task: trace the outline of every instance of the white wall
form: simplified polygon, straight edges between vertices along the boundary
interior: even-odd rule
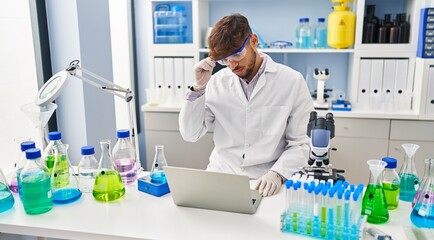
[[[27,103],[33,102],[38,90],[37,79],[30,13],[28,0],[0,0],[0,27],[1,31],[0,38],[0,106],[1,115],[0,120],[0,151],[2,155],[0,163],[1,169],[6,173],[13,170],[13,165],[16,159],[17,146],[12,139],[19,137],[31,137],[36,141],[38,134],[32,122],[20,111],[20,106]],[[37,147],[41,147],[39,143]]]

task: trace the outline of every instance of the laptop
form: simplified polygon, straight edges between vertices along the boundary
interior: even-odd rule
[[[262,197],[257,190],[251,190],[248,177],[246,176],[206,171],[204,170],[166,166],[164,169],[172,197],[175,204],[179,206],[214,210],[250,214],[254,214],[258,207]]]

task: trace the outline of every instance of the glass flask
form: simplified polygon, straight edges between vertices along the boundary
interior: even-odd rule
[[[387,207],[386,198],[384,193],[382,184],[381,179],[382,172],[387,164],[386,162],[379,160],[368,160],[367,163],[369,166],[370,172],[369,183],[364,194],[362,205],[362,214],[367,215],[367,222],[372,223],[384,223],[388,221],[389,215]]]
[[[430,159],[429,175],[428,175],[426,180],[422,187],[422,188],[418,197],[415,205],[411,213],[410,218],[414,225],[420,228],[434,228],[434,159]]]
[[[82,158],[78,166],[78,170],[79,182],[80,190],[83,192],[89,193],[93,191],[93,187],[95,182],[95,178],[98,171],[98,162],[95,157],[95,153],[94,148],[93,146],[83,146],[81,149]]]
[[[40,149],[36,148],[26,150],[26,163],[20,174],[21,189],[22,193],[21,199],[26,213],[32,215],[39,214],[47,212],[51,210],[53,206],[51,185],[50,182],[50,176],[48,168],[40,161],[41,155]]]
[[[23,139],[25,138],[22,138],[18,139],[14,139],[14,140],[17,144],[19,146],[19,150],[17,152],[17,161],[15,164],[15,174],[13,174],[9,185],[10,189],[13,193],[18,193],[19,191],[19,176],[20,172],[24,166],[26,159],[25,154],[25,150],[32,148],[35,148],[35,142],[31,141],[30,140],[29,138]]]
[[[55,160],[54,165],[52,169],[51,181],[51,185],[53,197],[53,203],[59,205],[67,204],[72,203],[76,201],[80,198],[82,194],[78,186],[78,181],[74,170],[69,162],[68,154],[67,153],[69,145],[67,144],[61,144],[53,147],[55,154]]]
[[[94,186],[93,191],[93,195],[96,200],[101,201],[107,202],[116,200],[124,196],[125,192],[125,188],[120,175],[118,171],[116,171],[112,160],[111,151],[111,144],[110,140],[104,140],[100,142],[102,151],[98,169],[98,173],[96,177]]]
[[[399,196],[400,200],[409,202],[413,200],[417,191],[419,187],[419,179],[414,162],[414,158],[415,154],[419,147],[419,145],[413,144],[401,144],[405,152],[405,157],[404,162],[399,171],[399,176],[401,180],[400,189],[400,194]]]
[[[54,165],[55,159],[55,152],[54,147],[59,145],[63,145],[62,141],[61,140],[61,133],[57,131],[53,132],[49,132],[48,135],[49,142],[45,150],[44,151],[42,158],[46,167],[50,170],[50,176],[52,173],[52,169]]]
[[[150,178],[151,176],[151,181],[157,183],[165,183],[166,181],[166,177],[163,168],[165,166],[167,166],[167,163],[164,152],[164,146],[162,145],[156,145],[155,148],[155,154],[153,164],[151,169]]]
[[[384,170],[382,178],[382,183],[387,205],[388,210],[392,210],[397,208],[398,206],[399,201],[400,183],[400,179],[397,172],[396,171],[397,161],[395,158],[385,157],[381,160],[385,162],[386,162],[385,170]]]
[[[13,195],[12,197],[12,193],[10,190],[8,186],[8,184],[2,170],[0,168],[0,213],[2,213],[12,208],[15,202]]]
[[[420,187],[416,193],[414,199],[413,197],[412,205],[412,209],[416,203],[416,202],[421,190],[423,187],[428,177],[430,169],[430,159],[425,159],[424,162],[425,162],[424,175],[421,181]]]
[[[136,160],[135,149],[131,143],[130,136],[130,131],[127,129],[122,129],[117,131],[117,135],[118,139],[113,149],[113,157],[116,170],[120,173],[122,180],[125,184],[131,183],[137,180],[137,173]]]

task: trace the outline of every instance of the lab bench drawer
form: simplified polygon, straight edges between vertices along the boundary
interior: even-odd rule
[[[390,139],[393,140],[421,141],[434,141],[434,121],[423,121],[419,120],[415,121],[405,120],[391,120],[391,126]]]
[[[370,138],[384,139],[388,139],[389,136],[390,120],[370,119],[343,118],[335,118],[335,136],[344,137]]]

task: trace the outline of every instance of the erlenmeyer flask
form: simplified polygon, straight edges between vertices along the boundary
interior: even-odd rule
[[[59,205],[71,203],[76,201],[80,198],[82,194],[78,186],[78,181],[75,173],[69,161],[67,152],[69,145],[67,144],[61,144],[53,147],[55,154],[54,153],[55,159],[54,166],[53,166],[51,178],[51,185],[53,197],[53,203]]]
[[[414,225],[420,228],[434,228],[434,159],[430,159],[429,175],[428,175],[426,180],[422,187],[418,197],[415,205],[410,216],[410,218]]]
[[[25,154],[25,150],[32,148],[35,148],[35,143],[33,142],[29,142],[31,138],[25,138],[19,137],[21,138],[15,138],[14,141],[16,144],[17,148],[16,153],[17,153],[15,165],[14,166],[15,170],[15,174],[13,174],[9,185],[10,190],[14,193],[18,193],[18,182],[19,172],[24,166],[26,159]]]
[[[105,202],[112,201],[116,200],[122,197],[125,193],[125,188],[120,175],[118,171],[115,170],[111,154],[111,144],[110,140],[104,140],[100,142],[101,146],[101,157],[98,169],[98,173],[96,177],[94,186],[93,191],[93,195],[96,200]]]
[[[0,168],[0,213],[4,212],[12,208],[15,202],[11,192],[9,188],[5,177],[2,170]]]
[[[426,182],[429,175],[430,167],[430,159],[425,159],[424,162],[425,163],[424,174],[423,178],[422,178],[420,186],[416,193],[414,199],[413,197],[412,205],[412,209],[416,203],[417,200],[420,193],[421,189],[425,188],[423,187]]]
[[[150,175],[151,179],[152,182],[159,183],[165,183],[166,181],[166,177],[163,168],[165,166],[167,166],[167,163],[164,152],[164,146],[162,145],[156,145],[155,148],[155,154],[153,163]]]
[[[401,178],[400,189],[400,193],[399,198],[401,200],[409,202],[413,200],[418,189],[420,183],[418,175],[415,166],[414,162],[414,158],[415,154],[419,147],[419,145],[413,144],[401,144],[406,153],[405,157],[404,162],[399,172],[399,177]]]
[[[367,222],[372,223],[384,223],[388,221],[389,217],[386,200],[381,181],[381,176],[382,172],[387,164],[386,162],[379,160],[368,160],[367,163],[369,166],[370,172],[369,183],[366,190],[363,198],[362,207],[362,214],[367,215]]]

